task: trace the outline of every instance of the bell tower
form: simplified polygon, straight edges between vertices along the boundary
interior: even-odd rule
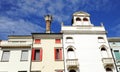
[[[93,26],[90,21],[90,15],[88,13],[81,11],[77,12],[76,11],[73,15],[73,22],[72,26]]]

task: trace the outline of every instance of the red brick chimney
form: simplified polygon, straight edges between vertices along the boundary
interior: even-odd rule
[[[46,33],[50,33],[51,32],[50,28],[51,26],[52,16],[51,15],[47,15],[45,16],[46,26]]]

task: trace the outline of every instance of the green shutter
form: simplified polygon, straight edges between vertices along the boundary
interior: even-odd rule
[[[114,50],[114,52],[116,60],[120,60],[120,55],[119,50]]]

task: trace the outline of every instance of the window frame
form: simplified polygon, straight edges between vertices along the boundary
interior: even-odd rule
[[[104,37],[98,37],[98,42],[101,43],[105,43],[105,41]]]
[[[120,61],[120,56],[120,51],[118,50],[113,50],[114,54],[115,60]],[[117,55],[114,53],[117,52],[117,54],[119,54],[119,55]],[[119,56],[119,57],[118,58],[118,56]]]
[[[88,18],[84,17],[83,20],[84,21],[89,21]]]
[[[41,44],[41,39],[35,39],[34,42],[36,44]],[[38,40],[38,41],[37,42],[37,40]]]
[[[55,43],[58,44],[62,43],[61,42],[61,39],[55,39]]]
[[[3,50],[1,60],[3,62],[9,62],[10,56],[10,50]],[[2,59],[4,58],[4,54],[5,52],[9,52],[9,56],[7,60]]]
[[[26,71],[17,71],[20,72],[28,72]]]
[[[56,47],[54,48],[54,59],[55,61],[60,61],[63,60],[63,50],[62,47],[57,48]],[[57,55],[57,50],[59,51]],[[57,56],[58,55],[58,56]]]
[[[38,61],[42,61],[42,56],[43,52],[42,48],[32,48],[32,61]],[[39,50],[39,59],[37,60],[35,58],[35,49],[36,51]]]
[[[81,18],[77,17],[76,20],[77,21],[81,21]]]
[[[28,50],[21,50],[21,55],[20,61],[28,61],[29,53],[29,51]],[[25,51],[27,52],[27,59],[22,59],[23,55],[22,57],[23,54],[22,53]]]

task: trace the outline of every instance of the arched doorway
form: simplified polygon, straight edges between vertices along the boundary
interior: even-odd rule
[[[76,71],[72,69],[73,70],[68,71],[71,72],[76,72]]]

